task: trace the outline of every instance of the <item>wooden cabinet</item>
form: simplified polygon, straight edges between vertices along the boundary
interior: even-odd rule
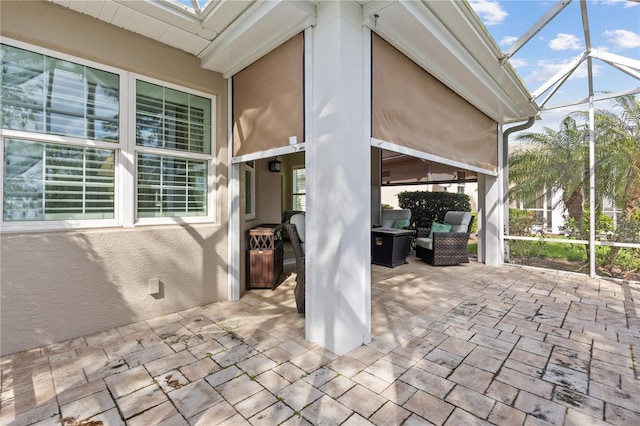
[[[247,289],[273,289],[277,283],[283,268],[283,228],[281,224],[263,224],[249,230],[249,248],[247,251]]]

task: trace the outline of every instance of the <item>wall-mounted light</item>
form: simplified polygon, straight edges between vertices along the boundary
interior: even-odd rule
[[[281,164],[283,163],[276,158],[272,159],[274,160],[269,161],[268,166],[269,171],[274,172],[281,172]]]

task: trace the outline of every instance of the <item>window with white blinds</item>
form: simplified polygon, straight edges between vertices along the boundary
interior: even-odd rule
[[[212,108],[210,99],[137,79],[136,86],[136,143],[138,174],[137,189],[137,218],[164,217],[207,216],[208,177],[208,161],[211,150],[211,112]],[[180,157],[176,156],[176,152],[181,152]]]
[[[3,216],[5,221],[28,221],[82,219],[109,219],[114,217],[114,164],[115,150],[68,146],[13,139],[5,139],[4,205]]]
[[[203,216],[207,214],[207,162],[203,160],[197,160],[150,154],[138,154],[138,217],[147,217]]]
[[[2,65],[0,79],[0,156],[3,160],[1,213],[2,230],[45,229],[167,223],[212,221],[215,209],[213,136],[215,108],[215,96],[42,49],[13,41],[0,44]]]
[[[295,168],[292,170],[293,178],[292,186],[293,198],[293,210],[306,211],[306,168]]]
[[[136,141],[137,145],[200,153],[211,154],[211,103],[210,99],[202,97],[138,80],[136,84]]]

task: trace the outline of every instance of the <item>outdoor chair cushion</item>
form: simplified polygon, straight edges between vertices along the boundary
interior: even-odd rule
[[[397,220],[405,220],[410,221],[411,217],[411,209],[394,209],[396,210],[388,209],[383,209],[381,218],[382,220],[381,226],[385,228],[393,228],[394,224]]]
[[[305,213],[299,213],[292,216],[289,220],[290,223],[296,226],[296,230],[299,238],[302,251],[305,253]]]
[[[453,233],[460,232],[468,232],[469,224],[472,218],[471,213],[467,212],[448,211],[445,215],[444,219],[444,223],[452,225],[451,231],[449,231]]]
[[[415,243],[417,247],[422,247],[428,250],[432,250],[433,248],[433,239],[424,237],[422,238],[417,238]]]
[[[429,232],[429,238],[433,238],[433,233],[436,232],[450,232],[452,229],[452,225],[447,223],[443,224],[435,222],[432,223],[430,234]]]
[[[391,228],[400,229],[408,228],[409,224],[409,220],[408,219],[405,219],[401,220],[395,220]]]

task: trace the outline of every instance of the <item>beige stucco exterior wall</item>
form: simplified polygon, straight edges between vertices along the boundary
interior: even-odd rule
[[[227,298],[228,273],[227,128],[227,82],[220,74],[201,69],[198,59],[186,53],[48,2],[21,2],[1,1],[0,6],[0,35],[72,55],[217,95],[216,140],[215,152],[217,178],[215,223],[186,226],[179,225],[129,228],[0,234],[0,299],[0,354],[6,354],[46,344],[54,343]],[[161,293],[155,297],[148,294],[149,278],[161,278]]]

